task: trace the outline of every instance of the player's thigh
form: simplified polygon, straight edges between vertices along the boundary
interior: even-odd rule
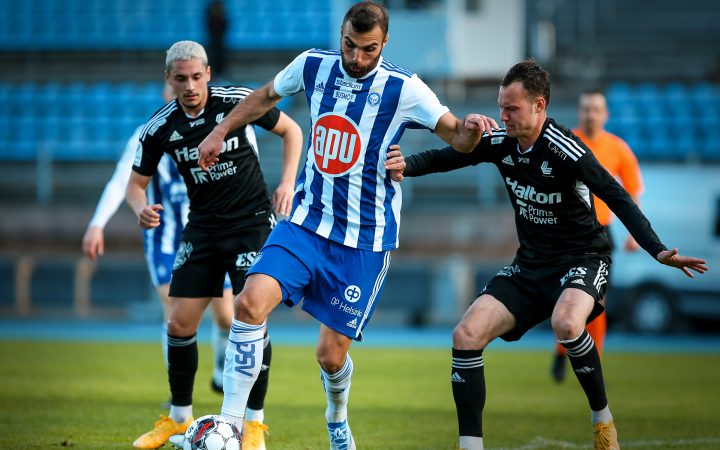
[[[553,309],[551,320],[551,324],[556,335],[560,340],[573,339],[579,335],[587,322],[592,320],[604,311],[604,298],[608,284],[609,276],[610,261],[608,255],[586,255],[575,259],[556,275],[561,275],[558,299]]]
[[[203,314],[211,299],[210,297],[204,298],[169,297],[169,315],[167,323],[168,329],[168,334],[176,336],[188,336],[196,333],[203,316]]]
[[[597,302],[595,298],[583,290],[576,288],[566,288],[562,292],[553,310],[551,318],[551,325],[557,337],[562,340],[573,339],[581,334],[591,313],[595,310]]]
[[[506,333],[514,328],[516,323],[515,318],[505,305],[492,295],[488,294],[481,294],[470,306],[453,332],[453,348],[465,350],[483,348],[493,339]]]

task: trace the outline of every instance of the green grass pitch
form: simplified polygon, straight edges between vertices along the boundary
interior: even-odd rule
[[[159,343],[48,343],[0,342],[0,449],[130,449],[132,441],[151,426],[163,411],[159,406],[168,396]],[[716,355],[606,354],[604,368],[610,402],[616,419],[622,448],[720,449],[720,358]],[[349,410],[351,425],[360,449],[451,449],[455,447],[456,423],[449,379],[449,350],[370,348],[359,345],[351,351],[355,367]],[[485,415],[485,440],[487,449],[590,449],[592,435],[585,398],[571,373],[564,385],[556,385],[549,379],[550,343],[547,352],[501,351],[490,349],[485,352],[488,393]],[[270,425],[269,450],[327,449],[324,419],[324,398],[312,347],[274,346],[270,389],[266,405],[266,422]],[[219,413],[222,398],[209,390],[211,362],[209,345],[200,345],[200,368],[196,381],[194,416]]]

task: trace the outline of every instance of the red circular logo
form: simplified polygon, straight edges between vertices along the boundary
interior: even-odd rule
[[[312,144],[316,167],[324,174],[334,177],[344,175],[349,172],[359,159],[362,145],[359,133],[354,123],[346,118],[332,113],[328,113],[319,117],[313,126],[313,139]]]

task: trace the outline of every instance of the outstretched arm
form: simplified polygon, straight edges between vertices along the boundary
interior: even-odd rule
[[[249,123],[259,118],[277,104],[281,98],[275,91],[273,87],[273,82],[272,80],[261,88],[254,91],[234,107],[228,116],[219,124],[212,131],[198,146],[199,152],[198,164],[202,169],[207,171],[212,166],[219,160],[219,156],[225,136],[231,131]]]
[[[459,152],[466,153],[472,152],[475,147],[479,142],[484,132],[492,136],[492,129],[499,129],[498,125],[493,118],[478,114],[470,114],[465,117],[463,122],[449,112],[447,112],[439,119],[434,132],[453,148]]]
[[[295,183],[302,147],[302,131],[298,124],[282,111],[276,125],[271,131],[282,138],[282,170],[279,184],[273,195],[273,202],[276,213],[282,216],[289,216],[291,211]]]
[[[656,257],[657,260],[663,264],[668,266],[677,268],[683,271],[689,278],[694,278],[694,276],[690,270],[690,269],[701,274],[705,273],[710,268],[706,265],[706,261],[698,258],[691,257],[680,255],[677,248],[673,248],[672,250],[665,250],[660,252]]]

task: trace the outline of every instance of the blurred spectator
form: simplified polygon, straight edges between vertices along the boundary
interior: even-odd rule
[[[208,54],[209,60],[214,62],[212,68],[215,75],[225,75],[225,39],[228,28],[228,22],[224,2],[221,0],[213,0],[208,5],[206,12],[206,25],[208,33]]]

